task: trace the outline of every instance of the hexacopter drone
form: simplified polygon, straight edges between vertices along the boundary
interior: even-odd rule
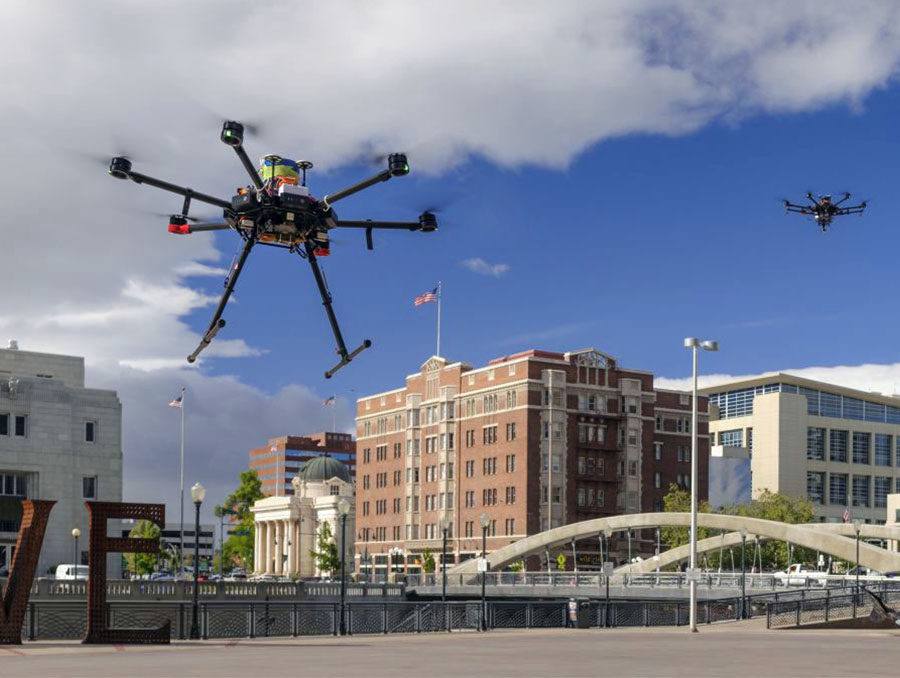
[[[862,214],[867,206],[867,202],[863,201],[859,205],[843,207],[839,206],[850,198],[850,193],[844,193],[844,197],[836,202],[832,201],[831,195],[823,195],[816,198],[809,191],[805,197],[812,203],[808,205],[799,205],[783,200],[787,212],[792,212],[812,216],[824,233],[832,223],[834,217],[853,214]]]
[[[238,233],[244,242],[225,280],[225,289],[208,328],[196,350],[186,358],[192,364],[225,324],[222,315],[251,249],[258,243],[285,248],[309,261],[336,341],[340,362],[324,374],[329,378],[372,344],[368,338],[352,352],[347,350],[332,304],[332,298],[316,257],[329,255],[329,230],[339,227],[365,229],[367,249],[373,249],[372,229],[388,229],[431,232],[437,229],[436,216],[427,210],[413,222],[339,220],[332,207],[334,203],[378,183],[410,173],[406,154],[396,153],[387,156],[387,168],[369,178],[320,199],[311,196],[306,185],[306,172],[314,166],[306,160],[297,162],[275,155],[263,156],[259,170],[254,167],[243,147],[244,126],[239,122],[225,121],[220,136],[222,141],[233,148],[252,180],[252,185],[239,188],[230,201],[218,198],[132,171],[132,161],[122,156],[112,158],[108,171],[113,178],[127,179],[184,196],[181,213],[170,216],[168,232],[178,234],[231,229]],[[224,222],[199,222],[188,215],[192,199],[223,208]]]

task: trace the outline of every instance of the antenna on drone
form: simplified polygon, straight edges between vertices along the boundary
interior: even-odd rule
[[[313,168],[313,162],[306,160],[302,160],[297,163],[302,172],[302,186],[306,186],[306,174],[307,170]]]

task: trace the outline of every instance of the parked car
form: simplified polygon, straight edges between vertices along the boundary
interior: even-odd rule
[[[775,580],[785,586],[826,586],[828,577],[827,574],[813,569],[808,568],[802,564],[793,564],[785,571],[779,571],[774,573]]]
[[[150,581],[174,581],[174,577],[171,572],[165,571],[158,571],[160,572],[155,572],[150,575]]]
[[[61,564],[56,567],[55,575],[55,579],[60,580],[88,579],[89,567],[85,565],[65,564]]]

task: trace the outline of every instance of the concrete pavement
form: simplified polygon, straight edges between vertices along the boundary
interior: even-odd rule
[[[727,623],[703,628],[695,635],[683,628],[588,630],[548,629],[411,635],[289,638],[222,641],[180,642],[167,646],[85,646],[71,642],[35,642],[12,648],[0,648],[0,670],[7,676],[64,676],[68,678],[118,676],[214,676],[218,678],[291,675],[391,677],[412,676],[568,676],[730,676],[777,676],[826,678],[830,676],[896,676],[900,630],[798,630],[766,631],[763,620],[735,624]]]

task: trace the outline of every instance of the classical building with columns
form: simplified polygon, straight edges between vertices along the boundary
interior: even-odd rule
[[[250,510],[254,513],[255,529],[254,560],[256,574],[269,574],[282,577],[301,578],[322,576],[311,553],[317,547],[317,537],[324,524],[328,523],[336,543],[340,550],[341,531],[339,505],[341,499],[346,499],[351,507],[346,519],[346,534],[345,555],[348,568],[352,567],[355,529],[355,507],[354,486],[348,466],[329,456],[321,456],[305,462],[292,481],[293,495],[267,497],[256,502]]]

